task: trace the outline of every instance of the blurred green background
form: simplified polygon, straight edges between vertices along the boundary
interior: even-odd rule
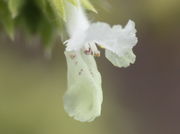
[[[105,10],[98,10],[99,14],[90,15],[90,19],[95,20],[104,21],[112,24],[125,24],[130,19],[134,20],[137,26],[139,42],[134,51],[137,56],[137,60],[135,64],[126,69],[121,69],[114,67],[102,56],[97,59],[98,67],[102,75],[104,100],[102,108],[102,115],[91,123],[81,123],[70,118],[64,111],[62,98],[66,88],[66,61],[63,53],[64,47],[58,39],[52,51],[52,57],[49,61],[43,54],[42,44],[37,36],[30,40],[26,39],[21,31],[16,33],[16,37],[14,42],[9,39],[3,31],[0,31],[0,134],[68,134],[72,133],[77,134],[180,134],[180,42],[180,0],[109,0],[109,5],[103,5]]]

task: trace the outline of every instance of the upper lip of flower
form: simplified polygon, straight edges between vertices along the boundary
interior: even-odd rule
[[[137,43],[137,39],[135,34],[136,32],[135,25],[133,21],[129,20],[129,21],[125,27],[123,29],[121,25],[116,25],[111,28],[108,24],[100,22],[94,23],[91,24],[88,29],[80,33],[81,36],[77,35],[74,36],[67,41],[65,43],[67,47],[66,51],[78,50],[85,49],[85,51],[88,51],[90,48],[93,54],[95,54],[99,55],[99,52],[96,46],[97,45],[113,52],[120,56],[127,52],[125,51],[131,48],[132,49]]]

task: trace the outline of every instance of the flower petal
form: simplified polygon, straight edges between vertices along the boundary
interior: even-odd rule
[[[87,35],[85,41],[85,43],[91,42],[95,42],[106,49],[111,51],[115,53],[120,56],[123,56],[128,50],[133,48],[137,43],[136,31],[134,22],[130,20],[124,28],[123,29],[121,25],[116,25],[111,28],[108,24],[100,22],[91,24],[91,25],[87,31]]]
[[[92,24],[87,31],[87,35],[85,41],[85,43],[91,42],[95,42],[102,47],[106,49],[105,52],[106,58],[114,65],[120,67],[126,67],[130,65],[130,63],[134,63],[135,61],[136,56],[134,55],[132,51],[133,47],[137,44],[137,40],[136,33],[135,24],[131,19],[123,29],[121,25],[116,25],[111,28],[108,24],[104,23],[100,23],[100,22]]]
[[[68,70],[68,89],[66,92],[64,96],[64,107],[66,112],[75,119],[84,122],[88,122],[93,120],[98,116],[100,116],[101,110],[102,98],[101,77],[99,72],[98,72],[96,64],[93,56],[84,54],[79,51],[77,52],[73,51],[73,52],[66,51],[65,53],[67,62]]]
[[[115,66],[120,67],[128,67],[129,65],[134,63],[136,58],[136,57],[132,51],[133,50],[129,50],[126,54],[125,52],[124,56],[120,56],[112,52],[113,51],[106,50],[105,53],[106,58]]]
[[[77,2],[77,6],[75,6],[70,3],[66,1],[65,3],[67,20],[65,24],[66,24],[67,32],[70,38],[67,42],[66,45],[67,46],[66,50],[69,51],[79,50],[83,47],[84,43],[85,36],[85,31],[88,29],[89,25],[89,21],[86,15],[84,10],[81,5],[80,1],[78,0]]]
[[[132,51],[133,47],[136,45],[138,40],[137,39],[136,34],[135,23],[134,22],[130,20],[123,29],[121,25],[116,25],[111,28],[108,24],[100,22],[94,23],[90,25],[88,29],[80,34],[77,34],[75,38],[72,37],[67,44],[76,44],[75,47],[73,45],[69,45],[69,46],[73,46],[74,49],[77,48],[76,50],[79,50],[86,46],[82,45],[83,44],[87,44],[91,46],[93,46],[93,44],[97,44],[102,47],[106,49],[106,58],[114,65],[120,67],[126,67],[130,65],[130,63],[134,63],[135,59],[135,56]],[[92,49],[93,53],[97,53],[94,51],[98,51],[96,49]],[[69,51],[73,49],[67,49],[70,47],[66,47],[68,48],[65,50]],[[80,46],[78,49],[77,46]]]

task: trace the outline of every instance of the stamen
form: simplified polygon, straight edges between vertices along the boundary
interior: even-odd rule
[[[87,55],[92,55],[96,57],[100,57],[100,52],[97,48],[96,43],[89,43],[85,45],[84,46],[84,53]]]

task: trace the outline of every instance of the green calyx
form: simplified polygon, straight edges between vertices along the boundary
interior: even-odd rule
[[[0,31],[2,30],[1,29],[6,31],[6,32],[13,41],[14,37],[15,29],[17,28],[29,33],[31,33],[26,35],[37,35],[41,36],[42,40],[43,43],[45,47],[51,44],[54,39],[55,35],[58,35],[63,33],[64,25],[65,22],[66,24],[65,2],[69,2],[75,6],[79,5],[78,4],[78,0],[0,0]],[[80,0],[81,3],[83,7],[94,12],[96,12],[95,7],[91,4],[90,0]]]

